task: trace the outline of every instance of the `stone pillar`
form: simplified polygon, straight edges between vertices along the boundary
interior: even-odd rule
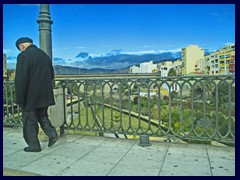
[[[39,20],[38,18],[37,22],[39,25],[39,43],[40,48],[46,52],[52,60],[52,43],[51,28],[51,24],[54,22],[51,19],[49,11],[49,5],[47,4],[40,4],[40,11]]]
[[[61,88],[57,88],[59,89],[54,89],[54,95],[55,103],[57,103],[53,106],[50,106],[48,110],[49,117],[51,121],[53,126],[60,128],[64,122],[64,114],[67,114],[65,113],[64,112],[64,108],[66,111],[66,103],[64,106],[64,101],[65,95],[63,93],[63,89]],[[65,106],[65,109],[64,107]]]
[[[63,93],[63,89],[61,88],[57,88],[59,89],[54,89],[54,93],[55,105],[49,107],[48,110],[49,119],[50,119],[52,124],[56,129],[59,136],[60,134],[60,128],[64,122],[64,115],[67,113],[64,113],[64,110],[66,110],[66,104],[64,104],[64,100],[65,96]],[[39,130],[39,140],[42,141],[48,141],[48,137],[45,134],[41,128]]]

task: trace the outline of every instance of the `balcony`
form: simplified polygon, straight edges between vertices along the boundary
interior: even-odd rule
[[[42,152],[27,156],[22,150],[26,146],[22,138],[21,128],[21,109],[14,102],[14,82],[4,82],[4,168],[24,171],[44,175],[85,175],[124,175],[152,175],[156,176],[173,175],[207,175],[211,176],[224,175],[235,175],[235,92],[235,76],[207,76],[161,77],[149,74],[150,75],[126,75],[122,77],[111,75],[113,77],[97,77],[59,78],[55,79],[56,105],[50,108],[50,117],[54,125],[58,127],[61,136],[56,146],[47,149],[47,142],[41,140]],[[178,86],[178,91],[171,91],[171,85]],[[150,144],[143,141],[143,137],[150,138]],[[49,164],[47,168],[41,164]],[[141,96],[143,91],[147,96]],[[156,93],[152,95],[153,88]],[[14,129],[5,127],[15,127]],[[79,166],[82,171],[78,171]]]

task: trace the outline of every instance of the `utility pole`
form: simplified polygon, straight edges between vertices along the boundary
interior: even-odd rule
[[[54,22],[51,19],[49,9],[49,4],[40,4],[40,11],[39,20],[38,18],[37,22],[39,25],[39,44],[40,48],[46,52],[52,60],[52,47],[51,24]]]

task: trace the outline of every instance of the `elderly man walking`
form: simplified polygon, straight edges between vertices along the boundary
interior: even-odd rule
[[[40,152],[41,148],[38,137],[39,126],[38,123],[39,123],[45,134],[49,137],[49,141],[48,145],[49,147],[56,143],[58,136],[55,127],[53,127],[48,117],[48,112],[47,114],[48,107],[55,104],[53,92],[52,82],[54,77],[54,73],[52,63],[50,58],[45,52],[34,45],[32,39],[25,37],[21,37],[16,42],[16,47],[22,52],[17,56],[17,61],[15,81],[16,99],[16,103],[19,104],[22,109],[23,129],[23,136],[28,146],[24,148],[24,151],[29,152]]]

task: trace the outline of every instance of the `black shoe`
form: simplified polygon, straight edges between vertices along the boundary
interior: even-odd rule
[[[29,147],[25,147],[24,150],[26,152],[40,152],[41,150],[41,148],[36,148],[38,149],[33,148],[35,149]]]
[[[49,139],[48,147],[50,147],[56,143],[58,138],[58,136],[56,136]]]

